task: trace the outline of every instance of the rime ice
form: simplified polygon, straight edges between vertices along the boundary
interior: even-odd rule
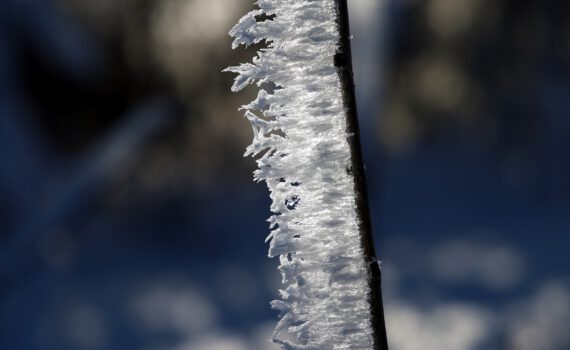
[[[268,47],[260,51],[253,62],[226,69],[238,74],[232,87],[237,92],[253,82],[261,87],[256,100],[242,107],[253,128],[254,138],[245,155],[257,156],[259,169],[254,172],[255,180],[266,180],[272,201],[271,211],[275,214],[268,220],[271,226],[269,256],[279,258],[284,287],[280,292],[282,300],[272,301],[272,307],[280,311],[280,319],[274,334],[274,341],[289,349],[372,349],[373,341],[370,321],[368,275],[360,243],[354,191],[354,180],[349,170],[350,158],[347,129],[347,117],[343,103],[340,79],[334,61],[339,39],[335,0],[258,0],[259,9],[244,16],[229,33],[235,38],[233,46],[248,45],[266,40]],[[286,340],[285,333],[292,333],[297,341]]]

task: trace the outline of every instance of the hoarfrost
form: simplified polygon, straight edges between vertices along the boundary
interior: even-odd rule
[[[267,238],[270,242],[269,257],[279,257],[284,287],[280,292],[282,299],[271,302],[272,307],[282,313],[272,339],[287,349],[373,349],[373,342],[370,318],[368,275],[359,238],[354,189],[354,178],[350,171],[350,152],[347,131],[347,117],[343,101],[339,73],[334,64],[334,57],[337,52],[339,39],[336,0],[257,0],[258,9],[246,14],[229,33],[234,37],[233,48],[265,41],[268,47],[260,50],[252,62],[225,69],[238,74],[231,89],[237,92],[253,82],[260,86],[272,85],[275,89],[261,88],[256,99],[249,104],[242,107],[253,128],[254,138],[245,155],[257,156],[258,169],[254,173],[255,180],[267,182],[272,200],[271,211],[275,214],[268,219],[272,231]],[[287,340],[292,333],[296,341]]]

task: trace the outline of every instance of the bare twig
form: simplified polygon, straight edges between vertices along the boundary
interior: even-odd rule
[[[371,322],[373,330],[374,350],[388,350],[381,289],[381,274],[375,253],[367,190],[367,185],[361,147],[353,74],[348,11],[346,0],[336,0],[337,4],[340,37],[339,48],[335,57],[335,64],[338,68],[342,86],[344,103],[347,117],[347,131],[350,136],[349,143],[351,154],[351,171],[354,177],[354,182],[356,197],[356,208],[359,221],[359,228],[364,258],[368,266],[370,294],[369,299],[371,307]]]

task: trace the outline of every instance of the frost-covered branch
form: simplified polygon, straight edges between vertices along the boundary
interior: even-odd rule
[[[346,0],[257,0],[258,9],[244,16],[230,32],[235,38],[233,47],[266,41],[268,45],[249,63],[226,69],[238,74],[231,89],[237,92],[253,82],[261,87],[256,100],[242,107],[253,127],[254,139],[245,154],[256,156],[259,169],[254,172],[256,180],[265,180],[271,193],[273,215],[269,220],[271,227],[269,256],[279,256],[284,288],[281,292],[282,299],[271,303],[282,314],[274,334],[274,341],[289,349],[387,349],[380,291],[380,272],[375,258],[358,130],[352,73]],[[287,340],[286,333],[295,334],[296,341]]]

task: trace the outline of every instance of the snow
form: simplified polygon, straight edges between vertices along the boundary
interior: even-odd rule
[[[341,82],[333,61],[339,37],[336,21],[336,2],[332,0],[258,0],[258,9],[246,14],[230,32],[235,39],[232,46],[249,45],[265,40],[267,47],[259,51],[253,62],[225,69],[238,74],[231,90],[238,91],[255,82],[260,88],[257,98],[251,103],[242,107],[253,128],[254,140],[244,153],[257,158],[258,169],[254,173],[255,180],[266,182],[270,191],[272,216],[268,220],[271,227],[269,257],[279,257],[283,286],[280,300],[272,301],[271,306],[282,314],[272,339],[287,349],[369,349],[373,347],[372,330],[370,322],[368,275],[360,243],[354,193],[354,178],[349,171],[350,159],[345,108],[342,101]],[[262,14],[271,18],[261,22]]]

